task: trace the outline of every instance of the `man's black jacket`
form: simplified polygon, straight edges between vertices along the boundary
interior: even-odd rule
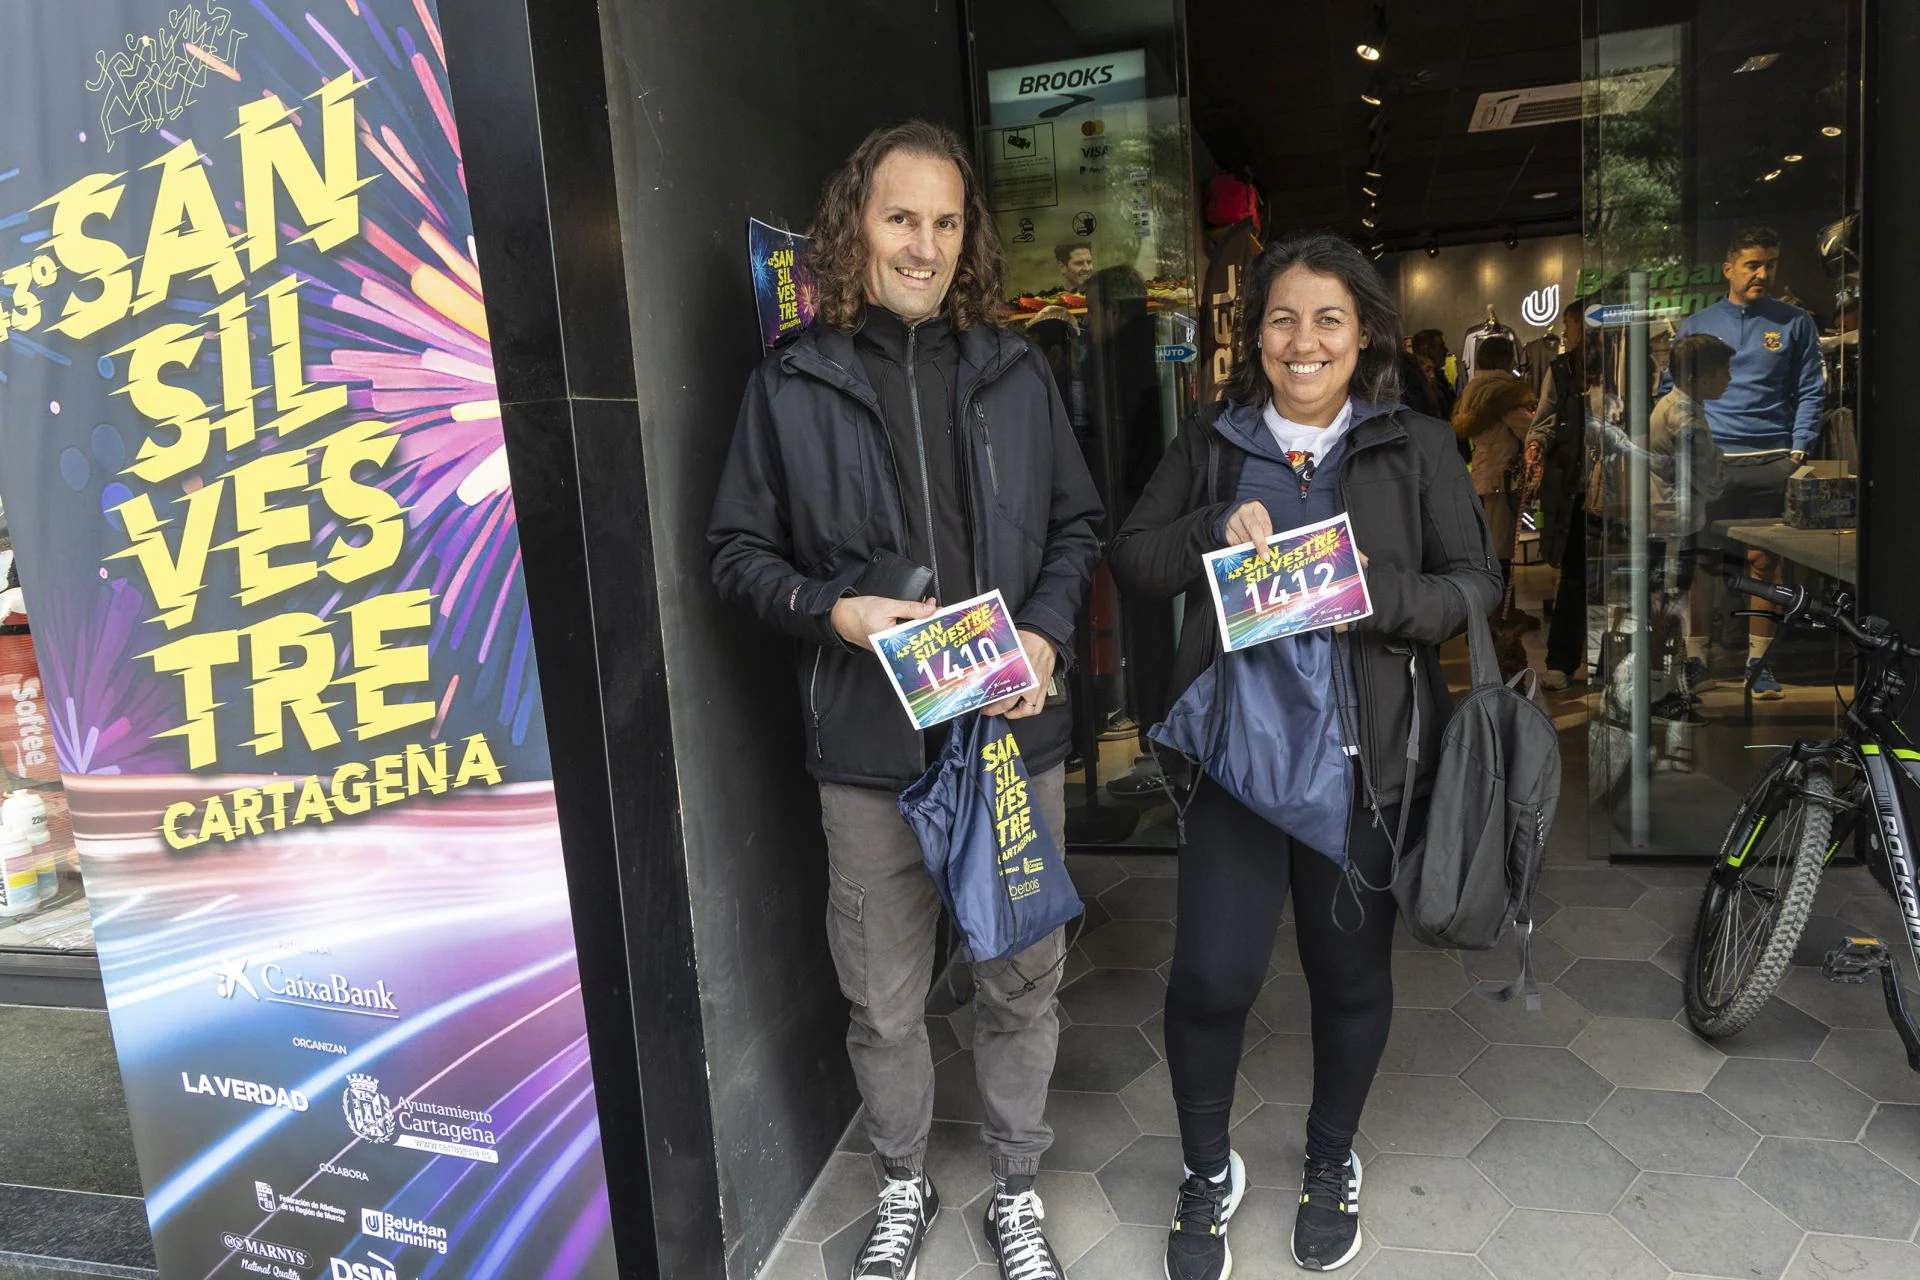
[[[808,733],[808,768],[819,780],[900,790],[919,777],[927,764],[923,735],[914,729],[873,652],[843,644],[829,622],[833,604],[849,593],[876,549],[908,555],[901,482],[917,479],[917,459],[894,458],[875,397],[848,335],[819,322],[765,360],[748,385],[709,524],[713,579],[720,594],[798,641],[798,673]],[[1101,548],[1095,529],[1102,508],[1047,366],[1036,348],[1011,332],[978,326],[961,331],[955,421],[974,545],[975,579],[965,596],[948,583],[945,604],[998,588],[1019,626],[1049,638],[1066,668],[1073,651],[1073,627]],[[1062,763],[1069,749],[1070,721],[1064,706],[1013,724],[1030,773]]]

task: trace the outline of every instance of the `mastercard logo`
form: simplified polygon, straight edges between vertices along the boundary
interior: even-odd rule
[[[1084,121],[1080,128],[1084,136],[1091,137],[1098,136],[1104,133],[1104,122],[1097,119]]]

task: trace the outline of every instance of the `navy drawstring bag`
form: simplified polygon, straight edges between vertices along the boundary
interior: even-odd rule
[[[1005,718],[975,713],[953,720],[943,751],[924,775],[898,797],[900,811],[917,838],[927,868],[975,963],[1018,956],[1085,911],[1067,871],[1061,848],[1042,815],[1016,740]],[[1029,976],[1015,972],[1026,984],[1017,995],[1031,989],[1045,973]]]
[[[1242,650],[1224,652],[1192,684],[1161,723],[1150,730],[1150,739],[1182,754],[1242,804],[1291,837],[1345,865],[1353,792],[1350,750],[1341,724],[1340,701],[1350,697],[1350,684],[1340,673],[1342,647],[1330,632],[1316,630]]]

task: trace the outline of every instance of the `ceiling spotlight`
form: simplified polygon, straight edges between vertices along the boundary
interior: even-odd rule
[[[1383,172],[1377,168],[1370,168],[1364,172],[1366,177],[1373,179],[1378,179],[1383,177]]]
[[[1735,74],[1747,73],[1761,71],[1775,64],[1781,57],[1781,53],[1770,53],[1751,56],[1735,69]]]
[[[1783,157],[1784,162],[1790,164],[1797,163],[1803,160],[1803,155],[1798,153],[1790,153]]]
[[[1362,225],[1370,230],[1376,228],[1376,220],[1370,216],[1361,218]]]
[[[1440,251],[1440,247],[1436,237],[1430,236],[1425,243],[1425,250],[1429,258],[1437,258]]]
[[[1361,189],[1363,194],[1369,197],[1377,198],[1378,192],[1370,188],[1363,185]]]
[[[1824,136],[1830,138],[1840,137],[1843,131],[1840,126],[1832,125],[1821,127],[1820,133]]]
[[[1546,200],[1556,198],[1561,194],[1556,190],[1549,190],[1540,192],[1534,194],[1532,198],[1536,200]]]
[[[1770,182],[1779,178],[1782,174],[1783,170],[1779,169],[1775,169],[1763,175],[1761,181],[1766,182]]]
[[[1367,105],[1378,107],[1382,105],[1383,99],[1377,95],[1373,89],[1370,87],[1360,93],[1360,100]]]
[[[1362,60],[1373,63],[1380,62],[1384,55],[1386,35],[1385,3],[1375,3],[1372,24],[1367,34],[1355,47],[1355,52]]]
[[[1516,250],[1519,240],[1516,228],[1509,226],[1506,230],[1503,241],[1506,247],[1510,250]]]
[[[1376,252],[1383,252],[1385,248],[1384,242],[1377,241],[1370,246],[1370,249]]]

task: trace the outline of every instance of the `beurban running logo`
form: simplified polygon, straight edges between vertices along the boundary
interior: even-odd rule
[[[447,1231],[417,1218],[396,1216],[382,1209],[362,1208],[361,1213],[361,1232],[370,1238],[427,1249],[445,1256],[448,1246]]]

